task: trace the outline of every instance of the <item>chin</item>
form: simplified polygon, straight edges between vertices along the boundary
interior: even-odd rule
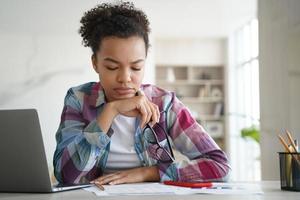
[[[127,94],[129,95],[117,95],[113,96],[112,101],[117,100],[122,100],[134,97],[136,95],[132,94]]]
[[[124,95],[116,97],[116,99],[123,100],[121,99],[126,99],[134,97],[136,95]]]

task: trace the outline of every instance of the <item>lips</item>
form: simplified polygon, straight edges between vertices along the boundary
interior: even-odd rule
[[[114,88],[114,90],[117,94],[121,95],[125,95],[134,94],[135,93],[135,89],[126,87],[122,87],[118,88]]]

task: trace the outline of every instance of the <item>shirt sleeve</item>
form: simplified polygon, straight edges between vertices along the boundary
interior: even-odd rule
[[[100,159],[104,159],[107,154],[106,149],[110,142],[111,130],[110,128],[109,133],[104,133],[98,125],[95,119],[88,123],[82,116],[81,107],[82,107],[79,100],[72,89],[69,89],[65,98],[63,111],[61,117],[61,121],[56,136],[57,144],[53,159],[54,173],[57,180],[61,183],[68,184],[89,182],[91,180],[100,176],[98,167],[95,163]]]
[[[171,107],[167,113],[168,131],[169,135],[171,138],[176,149],[183,154],[188,157],[189,160],[185,160],[171,163],[158,164],[161,181],[167,180],[188,181],[197,181],[201,182],[208,181],[225,181],[228,179],[228,175],[230,171],[230,167],[228,163],[228,160],[225,154],[214,141],[205,131],[201,125],[197,123],[195,119],[191,115],[188,109],[172,94],[172,98]]]

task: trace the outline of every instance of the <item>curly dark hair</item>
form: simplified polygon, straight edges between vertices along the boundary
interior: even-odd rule
[[[146,50],[146,54],[150,45],[149,44],[148,34],[150,33],[149,22],[146,15],[143,11],[136,8],[133,3],[129,2],[124,2],[120,1],[116,4],[108,3],[103,3],[99,5],[84,13],[84,14],[80,21],[81,25],[79,32],[83,39],[82,43],[86,47],[90,47],[94,54],[99,50],[102,41],[105,37],[109,37],[113,36],[121,38],[127,38],[133,36],[137,36],[142,37],[145,43]]]

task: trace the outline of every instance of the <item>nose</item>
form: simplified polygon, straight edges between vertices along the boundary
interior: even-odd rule
[[[126,83],[131,81],[131,74],[130,70],[124,69],[122,70],[120,70],[117,77],[117,81],[122,83]]]

